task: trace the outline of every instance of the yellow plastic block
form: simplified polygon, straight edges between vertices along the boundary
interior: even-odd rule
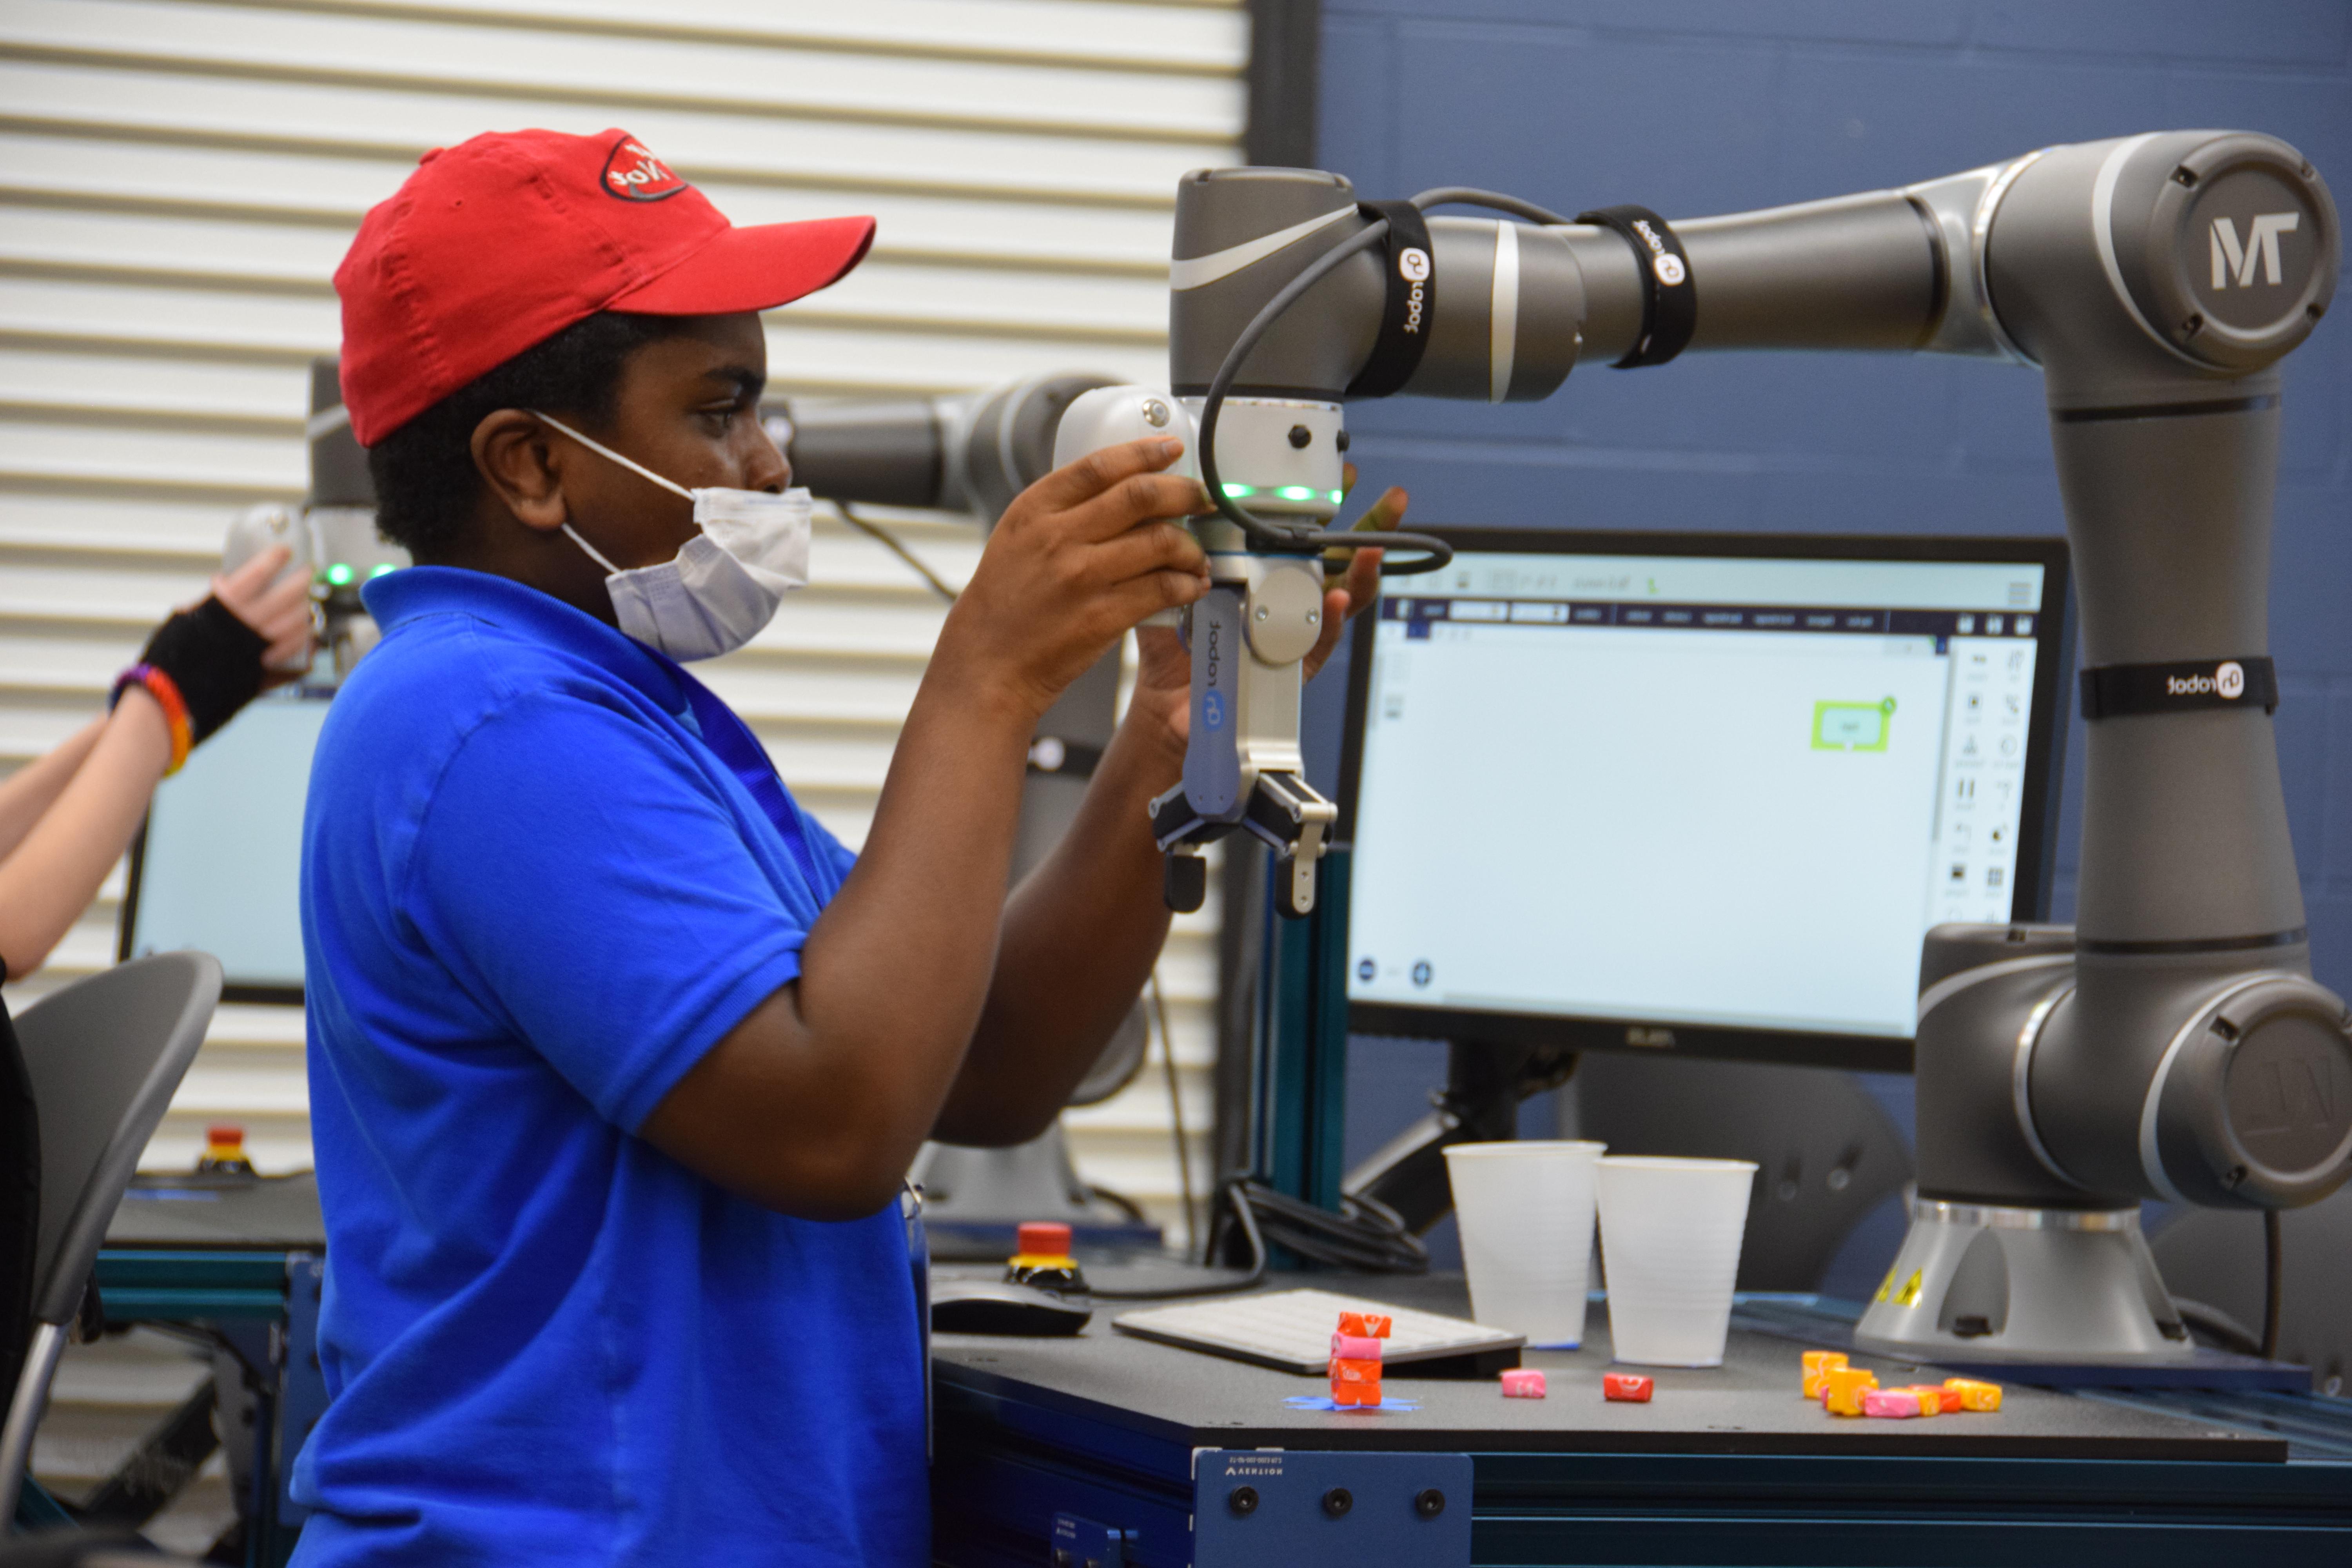
[[[1996,1412],[2001,1407],[2002,1387],[1999,1384],[1961,1378],[1948,1379],[1943,1386],[1958,1394],[1962,1410],[1977,1412]]]
[[[1879,1387],[1874,1373],[1863,1369],[1842,1367],[1826,1371],[1822,1398],[1828,1412],[1835,1415],[1858,1416],[1863,1414],[1862,1395]]]
[[[1940,1385],[1907,1385],[1898,1391],[1915,1396],[1920,1405],[1920,1414],[1924,1416],[1932,1416],[1943,1413],[1945,1391]]]
[[[1818,1400],[1823,1392],[1825,1373],[1832,1369],[1847,1367],[1848,1353],[1830,1351],[1809,1350],[1802,1352],[1802,1396],[1810,1400]]]

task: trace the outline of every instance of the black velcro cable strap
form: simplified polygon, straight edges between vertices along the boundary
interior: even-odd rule
[[[1624,205],[1580,212],[1574,221],[1609,227],[1622,236],[1633,249],[1644,295],[1641,334],[1615,368],[1633,368],[1662,364],[1676,357],[1691,341],[1696,326],[1696,295],[1687,256],[1670,225],[1655,212],[1639,205]]]
[[[2274,667],[2271,658],[2258,656],[2220,660],[2098,667],[2081,671],[2082,710],[2086,721],[2203,710],[2256,706],[2273,713],[2280,700]]]
[[[1422,361],[1434,309],[1433,254],[1425,216],[1409,201],[1361,202],[1358,210],[1367,218],[1386,219],[1390,226],[1384,238],[1385,303],[1378,337],[1365,364],[1345,391],[1349,398],[1382,397],[1397,393],[1407,384]]]

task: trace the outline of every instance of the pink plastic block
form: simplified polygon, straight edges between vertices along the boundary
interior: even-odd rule
[[[1546,1398],[1545,1373],[1536,1369],[1512,1369],[1501,1373],[1502,1392],[1506,1397]]]
[[[1922,1411],[1917,1394],[1910,1389],[1874,1389],[1864,1393],[1862,1400],[1864,1413],[1866,1416],[1883,1418],[1917,1418]]]
[[[1331,1356],[1335,1359],[1370,1361],[1381,1360],[1382,1353],[1382,1342],[1376,1338],[1334,1333],[1331,1344]]]

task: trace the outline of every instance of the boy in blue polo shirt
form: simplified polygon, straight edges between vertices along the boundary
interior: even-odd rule
[[[928,1560],[919,1329],[896,1191],[921,1140],[1015,1142],[1045,1127],[1138,993],[1167,930],[1144,804],[1180,774],[1187,672],[1170,637],[1147,642],[1135,698],[1062,850],[1003,899],[1028,737],[1044,708],[1128,627],[1204,591],[1204,560],[1174,517],[1200,509],[1198,485],[1165,473],[1175,444],[1139,441],[1053,474],[1013,503],[949,617],[905,726],[863,855],[854,858],[791,799],[750,730],[682,666],[753,637],[806,569],[807,507],[756,417],[766,358],[758,312],[836,281],[871,242],[866,218],[736,229],[641,143],[621,133],[489,135],[436,153],[367,218],[341,270],[344,399],[377,479],[381,527],[419,563],[365,589],[384,637],[341,692],[320,741],[306,819],[303,885],[314,1138],[331,1238],[321,1355],[333,1402],[295,1465],[304,1564],[920,1564]],[[1349,585],[1367,600],[1376,553],[1365,552]],[[1318,663],[1349,608],[1335,594]]]

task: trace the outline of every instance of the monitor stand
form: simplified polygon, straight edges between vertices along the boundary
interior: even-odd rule
[[[1395,1211],[1413,1234],[1425,1234],[1450,1213],[1454,1205],[1443,1151],[1454,1144],[1515,1140],[1517,1108],[1524,1100],[1563,1085],[1575,1071],[1579,1054],[1566,1047],[1501,1044],[1465,1039],[1449,1042],[1447,1084],[1434,1098],[1433,1110],[1401,1132],[1344,1178],[1341,1190],[1349,1196],[1370,1198]]]

